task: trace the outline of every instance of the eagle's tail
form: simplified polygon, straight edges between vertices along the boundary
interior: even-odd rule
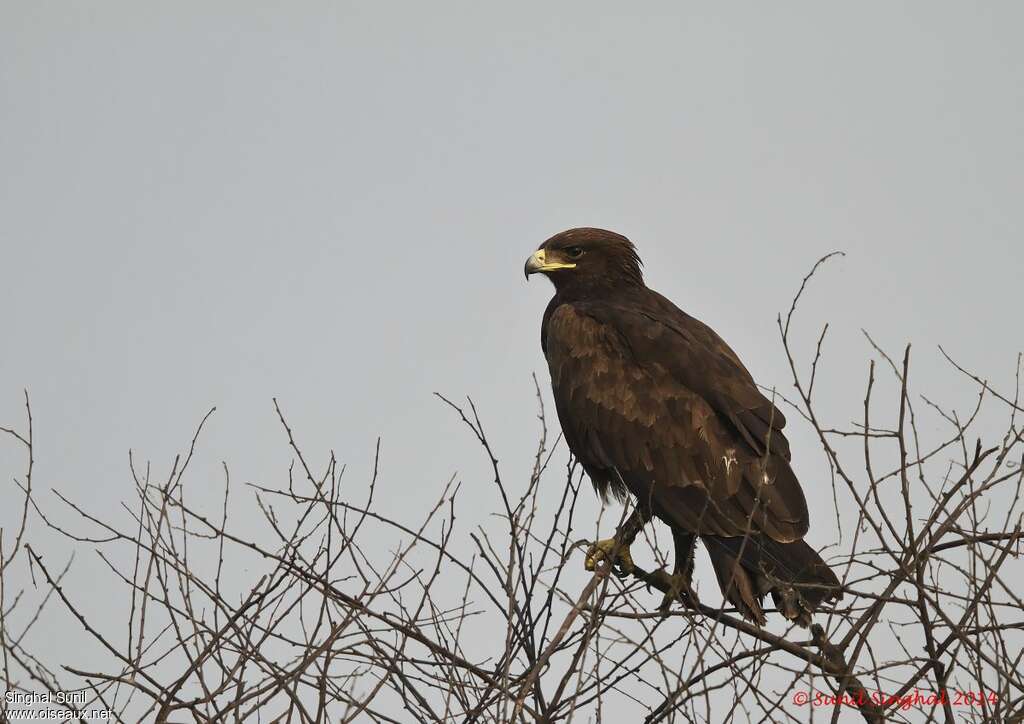
[[[766,623],[761,603],[765,594],[770,593],[777,609],[787,618],[805,627],[809,625],[811,615],[823,601],[841,599],[842,592],[839,580],[815,550],[802,540],[782,544],[760,533],[745,537],[728,538],[712,536],[702,536],[724,595],[746,618],[761,624]]]

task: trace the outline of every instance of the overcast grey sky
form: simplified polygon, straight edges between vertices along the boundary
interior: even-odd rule
[[[1024,6],[1014,2],[702,3],[264,3],[16,2],[0,2],[0,425],[20,424],[22,388],[29,389],[36,419],[36,484],[110,510],[133,496],[127,466],[129,448],[163,475],[209,406],[218,406],[200,449],[194,480],[215,480],[222,459],[238,481],[279,481],[290,457],[270,401],[276,395],[305,447],[321,461],[333,447],[355,481],[366,480],[376,438],[383,437],[382,506],[397,518],[415,519],[453,473],[460,474],[465,515],[494,509],[486,459],[432,392],[475,398],[510,480],[524,482],[536,433],[532,372],[548,387],[538,328],[551,288],[543,279],[522,280],[523,260],[543,239],[569,226],[600,226],[626,233],[639,247],[649,284],[719,331],[764,385],[790,385],[774,321],[815,259],[836,248],[848,255],[825,269],[804,310],[802,342],[811,346],[821,323],[832,322],[820,402],[842,423],[857,416],[870,352],[861,327],[894,352],[913,341],[916,385],[953,405],[975,393],[940,360],[937,343],[979,374],[1010,387],[1021,335],[1024,205]],[[810,431],[792,423],[796,464],[812,503],[812,541],[830,510],[831,492],[814,486],[823,463]],[[51,646],[57,653],[79,634],[75,624],[54,615]],[[0,442],[4,478],[20,473],[19,450]],[[100,563],[83,552],[76,563],[76,581],[92,581]],[[103,590],[79,588],[81,598],[100,607]]]

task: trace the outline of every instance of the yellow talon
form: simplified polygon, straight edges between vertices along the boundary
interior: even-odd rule
[[[610,561],[613,573],[618,577],[623,578],[628,576],[635,570],[628,545],[620,542],[614,538],[596,541],[588,549],[585,560],[585,570],[592,571],[596,569],[598,562],[605,560]]]

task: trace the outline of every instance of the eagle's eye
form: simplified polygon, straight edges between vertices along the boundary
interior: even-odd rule
[[[568,257],[572,259],[579,259],[584,254],[584,250],[578,246],[574,246],[566,248],[565,252]]]

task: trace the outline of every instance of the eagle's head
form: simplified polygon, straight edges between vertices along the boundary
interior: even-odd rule
[[[544,273],[559,291],[575,288],[582,289],[606,289],[626,285],[643,285],[641,263],[634,246],[626,237],[611,231],[595,228],[584,227],[563,231],[546,240],[527,261],[525,267],[526,277],[534,273]]]

